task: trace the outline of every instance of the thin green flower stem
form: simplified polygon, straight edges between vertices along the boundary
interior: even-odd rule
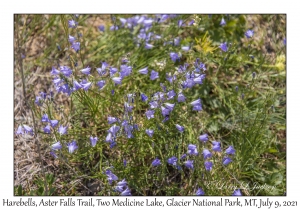
[[[84,68],[84,63],[82,51],[82,46],[84,45],[80,45],[79,53],[77,51],[77,54],[79,54],[79,58],[80,58],[83,68]],[[76,26],[75,30],[75,32],[76,30],[78,41],[80,37],[79,34],[80,33],[77,27]],[[82,37],[83,41],[82,43],[84,43],[84,37]],[[68,42],[68,39],[67,40]],[[70,44],[69,45],[70,47]]]
[[[39,160],[41,165],[42,173],[44,180],[45,191],[45,195],[48,195],[48,188],[45,173],[45,167],[44,169],[42,158],[40,146],[38,139],[39,139],[37,133],[37,128],[34,115],[33,110],[28,101],[26,96],[25,81],[24,73],[23,60],[21,56],[21,50],[19,32],[18,34],[19,29],[19,25],[17,22],[16,27],[17,39],[18,54],[18,58],[20,70],[21,75],[22,79],[23,95],[25,103],[29,108],[30,109],[33,121],[34,130],[34,134],[35,144],[37,145],[37,149]],[[19,20],[19,15],[17,15],[17,21]]]
[[[53,120],[53,115],[52,114],[50,105],[52,104],[49,105],[49,103],[46,103],[47,107],[47,113],[51,120],[52,118]],[[56,129],[53,128],[54,134],[54,138],[56,141],[56,143],[58,138],[57,137],[57,133]]]

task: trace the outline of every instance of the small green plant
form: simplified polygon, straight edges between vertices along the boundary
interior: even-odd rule
[[[15,195],[18,196],[27,196],[25,195],[33,196],[37,196],[35,195],[42,196],[49,196],[54,195],[56,188],[53,186],[55,179],[53,174],[46,174],[46,177],[47,189],[49,189],[48,193],[46,193],[45,188],[44,180],[40,178],[37,178],[34,182],[35,186],[37,186],[37,189],[34,190],[30,189],[23,188],[22,185],[19,185],[14,187]]]

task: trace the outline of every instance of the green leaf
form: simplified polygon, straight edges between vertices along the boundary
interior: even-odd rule
[[[18,190],[18,195],[23,195],[22,185],[19,185]]]
[[[49,193],[49,195],[52,195],[56,189],[57,188],[50,188]]]
[[[44,187],[39,187],[37,191],[37,195],[41,195],[39,196],[43,195],[44,189]]]
[[[272,184],[277,185],[281,184],[283,180],[283,177],[281,173],[274,173],[271,175],[271,179],[270,179]]]

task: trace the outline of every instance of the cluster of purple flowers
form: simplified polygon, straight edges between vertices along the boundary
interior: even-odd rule
[[[203,158],[205,160],[204,166],[207,171],[211,171],[213,166],[212,162],[207,160],[207,159],[212,157],[214,155],[209,150],[205,148],[202,152]],[[225,151],[225,156],[223,159],[223,165],[225,166],[229,164],[233,160],[228,156],[230,155],[234,155],[236,150],[232,147],[234,146],[229,146]],[[187,150],[187,154],[190,155],[194,156],[198,156],[199,152],[198,154],[197,146],[193,144],[189,144]],[[212,150],[216,152],[221,152],[221,142],[216,141],[212,141]],[[170,158],[166,161],[171,165],[173,165],[179,168],[177,162],[177,158],[174,156]],[[208,136],[207,134],[203,134],[199,136],[199,140],[205,144],[208,140]],[[184,163],[187,168],[192,169],[194,168],[193,164],[193,160],[186,160]],[[160,165],[160,160],[156,158],[152,163],[153,166],[159,165],[157,164],[158,160]],[[187,155],[183,154],[180,159],[182,160],[183,159],[187,157]]]
[[[140,34],[137,36],[146,43],[146,48],[151,48],[154,46],[147,42],[160,38],[159,36],[155,35],[152,32],[146,33],[151,28],[153,23],[163,23],[169,18],[175,17],[177,15],[157,15],[156,18],[147,17],[145,14],[141,16],[136,16],[125,19],[126,18],[120,18],[121,26],[127,28],[131,29],[136,26],[143,26],[140,30]],[[73,84],[70,88],[70,82],[66,80],[71,76],[73,71],[67,66],[60,66],[60,71],[53,66],[51,73],[54,77],[53,81],[57,91],[71,95],[71,93],[80,89],[84,89],[86,91],[92,86],[92,82],[89,82],[88,79],[82,79],[81,81],[73,80]],[[131,74],[132,70],[132,67],[125,64],[120,66],[120,71],[114,67],[109,67],[106,62],[102,62],[101,68],[97,68],[97,71],[100,76],[105,76],[108,69],[112,81],[117,85],[121,84],[123,79]],[[195,71],[186,73],[186,81],[182,81],[182,89],[190,88],[196,84],[201,84],[205,77],[205,74],[200,74],[200,69],[206,70],[204,63],[198,63],[199,59],[195,63]],[[78,51],[80,47],[80,43],[76,42],[77,38],[73,36],[69,35],[69,41],[72,45],[72,48]],[[88,66],[81,70],[81,73],[87,76],[91,74],[91,68]],[[159,73],[153,69],[151,72],[150,79],[153,80],[159,78]],[[104,87],[107,81],[102,79],[96,83],[100,90]],[[171,52],[170,55],[171,59],[175,62],[180,57],[177,53]],[[75,20],[69,20],[69,28],[76,28],[78,24]],[[176,79],[176,75],[167,74],[167,80],[172,83]],[[181,91],[178,95],[178,102],[181,102],[185,101],[185,97]],[[146,66],[144,69],[138,70],[142,74],[148,74],[148,69]],[[171,99],[176,94],[174,90],[171,90],[170,95],[167,99]],[[179,38],[174,38],[174,45],[178,45],[180,40]],[[199,105],[194,106],[194,110],[199,110],[203,109]],[[178,71],[182,72],[186,70],[187,65],[185,65]],[[163,114],[168,116],[168,111],[162,107]],[[179,20],[177,25],[180,27],[184,25],[183,22]],[[98,30],[104,31],[104,26],[100,26]],[[149,98],[143,93],[144,100]],[[188,50],[186,46],[182,50]],[[114,76],[117,74],[118,72],[118,76]]]
[[[93,82],[89,82],[87,78],[83,79],[79,82],[77,80],[73,80],[73,86],[71,87],[68,85],[72,82],[68,81],[68,79],[72,74],[73,71],[67,66],[61,66],[59,70],[54,67],[52,67],[52,69],[51,73],[54,77],[53,82],[58,93],[59,92],[65,93],[70,96],[72,92],[82,89],[86,91],[88,91],[91,87]],[[107,76],[108,69],[110,77],[114,83],[114,84],[119,85],[125,77],[129,76],[132,72],[132,67],[125,64],[120,66],[120,72],[117,68],[109,66],[106,62],[102,62],[102,66],[101,67],[96,69],[98,73],[101,77],[103,77]],[[91,73],[91,69],[88,65],[87,67],[79,71],[84,75],[89,76]],[[100,90],[104,87],[107,82],[108,81],[101,79],[103,80],[100,80],[96,83]],[[115,76],[118,72],[119,76]],[[39,102],[37,98],[37,103]]]
[[[71,45],[71,48],[75,50],[75,52],[78,52],[80,49],[80,42],[76,42],[76,37],[69,35],[69,41]],[[78,24],[79,23],[73,20],[69,20],[68,23],[69,28],[75,28],[73,29],[77,28]]]
[[[235,148],[234,150],[233,146],[229,146],[225,151],[226,155],[227,154],[223,159],[223,164],[226,165],[228,165],[231,161],[232,163],[232,159],[227,155],[234,155],[235,153]]]
[[[62,146],[60,142],[59,141],[55,143],[51,146],[51,150],[50,154],[55,158],[59,158],[58,157],[55,152],[56,151],[58,151],[62,149]],[[71,142],[66,144],[67,148],[68,148],[68,152],[71,154],[75,152],[75,150],[79,149],[78,148],[77,144],[75,140],[74,140]]]
[[[199,154],[197,148],[197,146],[192,144],[189,144],[187,154],[189,155],[193,155],[197,156]],[[204,160],[205,160],[212,157],[212,153],[207,149],[204,149],[202,153],[203,155]],[[177,164],[177,159],[174,155],[173,157],[169,158],[167,162],[172,165],[177,166],[177,168],[179,168]],[[187,168],[192,169],[194,168],[193,164],[193,160],[186,160],[184,163]],[[210,171],[211,170],[212,170],[213,163],[210,161],[206,161],[204,165],[205,165],[206,170]],[[214,142],[213,145],[213,150],[216,151],[221,151],[220,148],[220,142]],[[231,145],[226,151],[226,154],[234,154],[235,151]],[[183,159],[187,157],[187,155],[185,154],[180,158]],[[158,159],[157,159],[152,162],[152,166],[155,161],[156,163]],[[223,163],[225,165],[229,164],[227,162]],[[226,158],[228,158],[227,156]]]
[[[154,80],[158,78],[159,78],[159,73],[157,71],[153,70],[152,69],[150,76],[150,80]],[[138,72],[141,74],[148,75],[148,67],[146,67],[144,68],[139,70]]]
[[[188,101],[183,92],[197,85],[202,85],[206,75],[203,73],[206,69],[205,65],[198,57],[190,70],[188,63],[179,66],[176,72],[170,72],[166,73],[166,80],[172,85],[168,89],[165,84],[161,83],[162,91],[158,91],[149,96],[143,93],[140,94],[140,101],[148,103],[149,107],[145,113],[147,120],[152,120],[159,112],[163,117],[165,122],[170,119],[172,113],[177,106],[176,103],[182,103]],[[123,28],[133,29],[136,25],[140,27],[139,32],[134,41],[139,45],[144,43],[146,49],[151,49],[155,47],[155,40],[163,38],[159,35],[154,33],[149,30],[155,23],[162,23],[173,17],[173,15],[157,15],[155,19],[142,15],[129,18],[120,18],[121,25],[114,25],[110,27],[111,32]],[[83,77],[78,81],[72,78],[73,70],[67,66],[61,66],[57,67],[52,67],[51,73],[56,90],[70,96],[72,93],[81,89],[87,91],[92,87],[92,83],[88,79],[92,72],[92,68],[88,66],[80,70]],[[108,124],[112,126],[107,130],[105,142],[109,143],[112,149],[116,144],[116,139],[124,135],[129,139],[134,137],[134,130],[138,130],[138,126],[132,123],[130,114],[134,107],[134,103],[137,95],[133,94],[127,94],[127,98],[124,103],[124,117],[119,119],[111,116],[108,117]],[[111,79],[115,86],[120,85],[123,79],[131,75],[133,70],[127,59],[123,59],[119,69],[102,62],[101,67],[95,69],[101,78],[96,84],[101,91],[108,82],[106,78]],[[189,144],[187,148],[187,153],[182,155],[179,161],[175,155],[167,159],[167,163],[181,170],[181,164],[187,168],[193,170],[195,158],[199,153],[196,144]],[[68,127],[62,125],[58,126],[59,121],[54,119],[50,120],[47,114],[43,114],[41,121],[48,124],[42,129],[45,134],[53,134],[54,128],[58,127],[57,132],[61,135],[65,135],[68,131]],[[210,172],[213,168],[213,162],[208,160],[214,155],[209,149],[204,148],[202,152],[205,169]],[[125,179],[121,180],[123,181],[118,182],[115,189],[123,195],[132,195]],[[150,78],[153,82],[159,78],[159,72],[154,70],[149,71],[147,66],[137,71],[141,74],[146,75],[150,74]],[[230,145],[225,151],[225,155],[223,158],[223,165],[225,166],[232,162],[230,155],[235,155],[235,149]],[[80,38],[69,35],[68,40],[73,48],[77,53],[80,49],[80,42],[76,41]],[[26,125],[20,125],[17,130],[16,134],[20,135],[26,133],[33,135],[33,129]],[[192,111],[202,111],[202,106],[201,99],[199,98],[189,103],[192,107]],[[52,145],[50,154],[57,159],[56,152],[62,149],[63,145],[58,141]],[[119,179],[109,168],[105,173],[110,184]],[[78,148],[75,139],[66,145],[70,154],[74,153]],[[181,53],[170,52],[169,56],[173,63],[180,61]],[[47,97],[46,93],[42,93],[36,97],[35,103],[40,106]],[[215,152],[222,152],[221,146],[221,142],[213,141],[211,150]],[[173,128],[182,133],[186,132],[184,127],[179,124],[175,124]],[[90,136],[91,147],[95,147],[98,141],[98,137]],[[208,134],[203,134],[199,136],[199,141],[205,143],[208,141]],[[155,130],[148,128],[145,131],[149,138],[153,138]],[[160,159],[157,158],[152,161],[152,167],[157,167],[162,164]],[[78,25],[77,21],[71,20],[68,23],[70,28],[75,29]],[[180,46],[180,38],[175,38],[169,43],[175,46]],[[228,50],[227,43],[225,42],[220,44],[220,49],[226,53]],[[252,30],[248,30],[245,34],[246,38],[251,38],[254,34]],[[180,88],[175,89],[173,83],[179,79]],[[178,20],[178,27],[186,26],[183,20]],[[198,188],[196,195],[204,195],[202,188]],[[185,52],[190,50],[190,46],[184,46],[180,48]],[[235,190],[233,195],[241,195],[240,190]],[[220,24],[222,26],[227,25],[223,17]],[[98,29],[103,32],[106,30],[102,24]],[[185,161],[180,163],[182,159],[186,159]],[[126,166],[126,160],[124,160],[124,166]],[[191,21],[188,25],[194,24]]]
[[[130,124],[128,120],[124,119],[123,121],[120,121],[118,118],[109,116],[108,118],[108,122],[109,124],[113,124],[107,132],[108,132],[107,136],[105,141],[109,143],[110,143],[110,148],[113,148],[116,144],[116,139],[118,136],[118,135],[122,136],[122,131],[128,139],[132,138],[134,137],[133,132],[134,130],[138,130],[138,125],[136,124]],[[131,112],[133,107],[129,104],[130,103],[125,102],[125,111],[128,115],[128,112]],[[121,128],[122,126],[122,130]]]
[[[161,84],[163,91],[159,91],[153,94],[150,100],[149,105],[150,108],[145,112],[145,114],[148,120],[155,117],[154,116],[156,112],[155,109],[160,108],[162,114],[164,118],[163,122],[168,121],[172,111],[173,111],[176,104],[174,103],[167,102],[167,100],[172,100],[177,96],[177,102],[185,102],[186,98],[181,89],[177,94],[173,89],[169,90],[162,84]],[[205,69],[205,65],[201,63],[199,64],[197,60],[195,63],[195,69],[193,73],[187,72],[187,80],[181,83],[185,83],[188,85],[181,85],[189,88],[196,84],[201,84],[205,77],[205,75],[196,73],[194,72],[200,72],[200,69]],[[192,104],[193,110],[198,111],[202,111],[202,106],[201,101],[202,100],[198,99],[190,103]],[[176,80],[176,76],[168,73],[166,79],[171,83]],[[154,79],[158,77],[158,73],[153,70],[151,73],[150,79],[154,80]],[[179,132],[184,132],[184,127],[176,123],[176,127]],[[143,102],[148,101],[149,97],[143,93],[141,96]],[[139,73],[144,74],[148,73],[147,67],[140,70],[139,69]],[[186,65],[177,72],[181,73],[185,72],[187,65]]]
[[[197,111],[201,111],[202,109],[201,99],[198,99],[190,103],[193,107],[193,110]]]
[[[54,76],[53,82],[55,86],[56,91],[59,92],[65,93],[69,95],[74,91],[71,87],[69,87],[67,80],[67,78],[71,78],[69,77],[71,76],[73,71],[67,66],[61,66],[60,65],[59,70],[54,67],[52,67],[52,69],[50,73]],[[78,85],[81,87],[81,86],[79,83]]]
[[[188,64],[184,64],[183,66],[179,66],[178,70],[178,74],[184,74],[185,72],[185,80],[180,82],[183,89],[191,88],[197,84],[202,84],[205,78],[205,74],[201,74],[201,71],[205,71],[206,69],[205,64],[201,63],[198,58],[194,63],[194,67],[195,69],[191,71],[187,71]]]
[[[19,125],[16,132],[16,135],[20,135],[27,134],[34,135],[33,129],[30,127],[26,125]]]
[[[118,180],[118,177],[114,174],[113,174],[111,170],[107,169],[105,172],[106,175],[110,185],[111,184],[113,183],[111,182]]]
[[[50,154],[55,158],[57,158],[57,156],[55,152],[56,151],[62,149],[62,146],[60,142],[59,141],[55,143],[51,146],[51,150]],[[66,145],[68,149],[68,151],[71,155],[75,150],[79,149],[78,148],[77,144],[75,140],[74,140],[71,142],[66,144]],[[97,143],[98,139],[99,138],[90,136],[90,140],[92,148],[93,147],[95,147],[96,143]]]
[[[48,99],[48,100],[52,100],[53,98],[53,93],[54,92],[50,91],[50,94],[47,94],[43,92],[40,92],[40,95],[36,96],[35,103],[36,105],[41,106],[42,106],[44,101]]]
[[[107,131],[108,133],[106,137],[106,140],[105,141],[109,143],[110,143],[110,147],[112,148],[116,145],[116,141],[115,140],[117,136],[118,131],[120,130],[120,126],[117,126],[115,123],[113,126],[112,125],[108,131]]]
[[[129,188],[128,187],[127,182],[124,178],[123,180],[117,183],[115,190],[121,193],[120,195],[123,196],[131,196],[131,193]],[[114,174],[113,173],[111,170],[107,169],[105,172],[106,175],[110,185],[111,185],[113,181],[117,181],[118,179],[118,177]]]
[[[223,165],[228,165],[233,160],[227,155],[234,155],[235,153],[235,149],[232,147],[234,146],[229,146],[225,151],[225,156],[223,159]],[[221,152],[221,142],[216,141],[212,141],[212,150],[216,152]],[[203,152],[202,152],[204,160],[205,160],[212,157],[212,153],[207,149],[203,149]],[[213,163],[210,161],[206,161],[205,163],[205,167],[208,171],[212,170]],[[207,133],[199,136],[199,140],[205,143],[208,139]]]
[[[189,143],[188,148],[187,154],[192,155],[197,155],[200,153],[198,153],[196,145],[190,144]]]
[[[145,43],[145,49],[150,49],[154,48],[154,44],[155,40],[158,40],[162,38],[161,36],[150,31],[151,27],[152,29],[153,24],[159,24],[165,22],[168,18],[173,18],[168,15],[157,15],[156,18],[152,18],[145,15],[141,15],[143,16],[135,16],[126,20],[127,26],[129,28],[137,26],[141,27],[138,34],[134,39],[134,42],[139,46],[143,43]],[[122,22],[121,20],[122,24],[124,21]]]
[[[116,31],[123,28],[127,28],[132,32],[138,30],[138,34],[133,38],[133,41],[139,48],[142,44],[145,49],[151,49],[155,47],[155,41],[162,39],[161,35],[153,33],[150,29],[151,29],[153,25],[158,24],[162,24],[175,17],[178,15],[173,14],[167,15],[169,14],[159,14],[154,17],[150,17],[146,15],[137,15],[132,17],[126,18],[119,18],[119,23],[114,17],[114,25],[110,26],[110,31]],[[172,41],[165,41],[164,44],[171,44],[175,46],[179,46],[179,38],[177,38]],[[178,28],[185,27],[183,26],[187,26],[181,18],[177,23]],[[105,27],[101,24],[98,29],[103,32],[105,31]],[[182,51],[188,51],[190,47],[188,46],[183,46]],[[187,25],[189,26],[193,25],[194,21],[195,20],[191,20]]]
[[[41,119],[41,122],[46,123],[48,124],[43,128],[43,132],[46,134],[50,134],[53,129],[58,126],[58,120],[54,119],[49,119],[48,115],[46,114],[44,114]],[[26,125],[21,126],[21,125],[17,128],[16,134],[19,135],[26,133],[33,135],[33,129],[30,127]],[[60,125],[57,130],[57,131],[60,135],[64,135],[67,134],[68,127],[66,126]]]
[[[124,196],[131,196],[131,192],[127,185],[127,183],[125,179],[123,179],[123,180],[117,183],[116,190],[122,194],[119,195]]]
[[[82,89],[87,91],[92,87],[92,82],[88,81],[88,78],[84,78],[79,81],[75,79],[71,80],[70,78],[73,72],[71,68],[67,66],[59,66],[59,68],[52,67],[51,73],[54,77],[53,82],[58,93],[59,92],[65,93],[70,96],[73,92]],[[102,62],[102,66],[96,69],[98,73],[101,77],[107,76],[107,70],[109,70],[109,75],[113,82],[117,85],[121,84],[122,80],[126,77],[130,75],[132,71],[132,67],[125,64],[120,66],[120,71],[116,68],[108,65],[106,62]],[[76,42],[77,38],[73,36],[69,35],[69,41],[73,49],[77,52],[80,50],[80,43]],[[91,75],[91,67],[88,66],[80,70],[81,73],[87,76]],[[100,90],[104,87],[107,81],[102,79],[96,83]],[[69,28],[76,28],[78,24],[75,20],[69,20]],[[36,103],[39,104],[40,98],[36,98]],[[105,30],[102,26],[101,29]],[[115,75],[118,74],[118,76]]]
[[[51,128],[54,129],[58,124],[58,120],[54,119],[50,120],[47,114],[44,114],[42,117],[41,121],[44,123],[48,123],[47,124],[44,128],[43,130],[45,134],[50,134],[51,132]],[[58,133],[61,135],[63,135],[67,134],[68,127],[66,126],[60,125],[58,129]]]

